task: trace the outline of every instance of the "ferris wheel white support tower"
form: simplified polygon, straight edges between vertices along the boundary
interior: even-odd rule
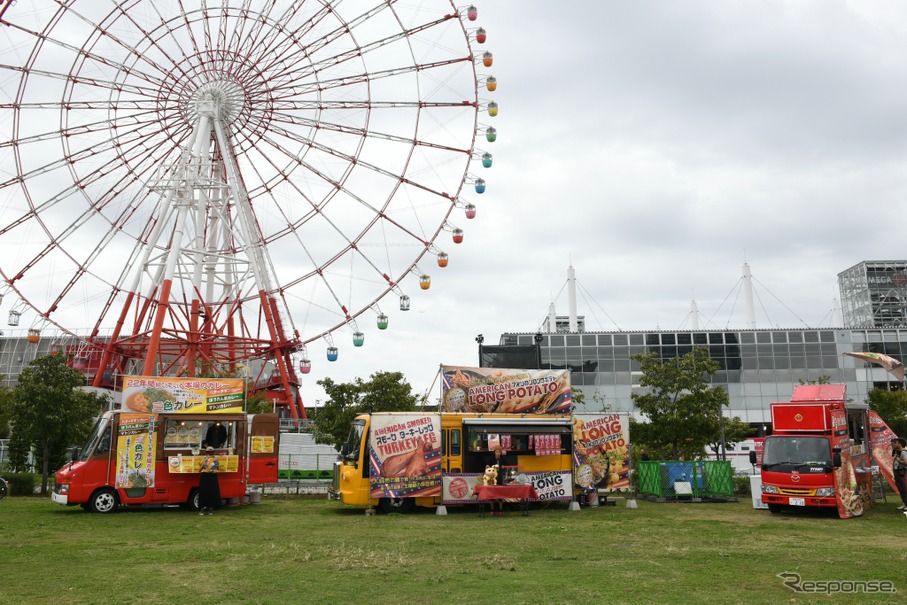
[[[204,343],[218,338],[217,331],[210,331],[209,319],[216,316],[225,301],[233,301],[227,308],[224,329],[230,343],[235,338],[236,324],[228,308],[237,306],[244,293],[237,288],[244,281],[235,274],[239,271],[251,273],[272,345],[274,363],[286,393],[292,393],[297,382],[289,355],[301,347],[297,339],[285,337],[277,301],[268,293],[273,291],[265,245],[258,234],[248,195],[239,176],[230,136],[225,127],[232,120],[229,87],[212,85],[195,100],[196,120],[175,168],[159,187],[167,193],[158,209],[159,216],[140,261],[131,269],[135,272],[133,285],[101,362],[103,369],[109,365],[128,313],[145,276],[154,275],[146,298],[156,300],[156,308],[151,322],[142,375],[162,374],[162,365],[167,365],[166,371],[196,375],[199,364],[213,364],[212,348]],[[165,328],[168,316],[175,314],[171,304],[175,281],[185,279],[189,287],[183,287],[183,296],[189,298],[185,349],[182,355],[162,351],[162,339],[175,333]],[[219,361],[235,372],[236,351],[228,349]],[[168,215],[175,215],[173,231],[168,234],[160,228]],[[306,417],[302,405],[290,405],[292,418]],[[243,254],[228,256],[218,251],[228,250],[232,245]],[[163,258],[154,257],[154,250],[167,249]],[[100,387],[103,371],[95,377],[95,385]],[[161,241],[167,235],[169,242]]]

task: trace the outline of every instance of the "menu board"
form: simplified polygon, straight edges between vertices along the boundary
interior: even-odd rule
[[[175,474],[186,474],[199,473],[205,456],[185,456],[180,455],[168,457],[168,468],[170,473]],[[239,468],[239,455],[215,455],[219,467],[217,473],[238,472]]]

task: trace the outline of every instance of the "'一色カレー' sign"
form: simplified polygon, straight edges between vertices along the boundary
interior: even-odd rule
[[[154,488],[155,470],[155,433],[157,425],[157,419],[156,415],[124,413],[118,419],[117,455],[115,487],[128,489],[137,488]]]
[[[142,413],[204,413],[209,414],[242,412],[244,403],[244,379],[225,379],[125,376],[123,380],[122,409]]]

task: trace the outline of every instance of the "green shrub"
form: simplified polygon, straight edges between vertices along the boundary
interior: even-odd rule
[[[21,472],[4,475],[4,479],[9,483],[9,492],[11,496],[29,496],[34,495],[37,478],[37,474]]]
[[[751,490],[750,485],[750,480],[748,476],[733,476],[734,489],[734,493],[738,495],[749,495]]]

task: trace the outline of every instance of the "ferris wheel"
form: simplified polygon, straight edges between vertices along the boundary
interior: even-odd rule
[[[459,221],[476,217],[476,206],[466,198],[484,193],[492,154],[476,145],[495,142],[495,128],[484,122],[498,114],[497,103],[481,96],[496,89],[491,52],[477,50],[487,39],[474,6],[458,8],[448,0],[266,0],[101,0],[60,2],[0,0],[0,296],[36,335],[50,328],[78,337],[95,386],[109,386],[110,377],[123,374],[198,375],[213,371],[231,371],[253,360],[271,360],[278,370],[274,401],[303,416],[296,372],[308,373],[314,352],[323,346],[328,362],[338,359],[340,339],[362,347],[366,331],[388,329],[390,313],[410,309],[410,293],[430,288],[432,270],[447,266],[451,249],[465,238]]]

